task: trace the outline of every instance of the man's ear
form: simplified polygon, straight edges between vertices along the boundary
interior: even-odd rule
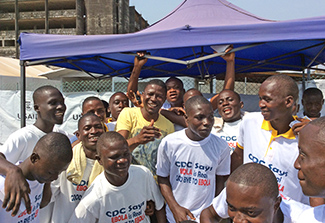
[[[80,137],[79,139],[80,136],[80,133],[78,129],[75,133],[75,134],[80,141]]]
[[[293,96],[289,95],[285,97],[285,103],[287,108],[292,107],[294,103],[294,99]]]
[[[37,162],[39,159],[40,161],[40,156],[36,153],[33,152],[30,157],[30,159],[33,164]]]
[[[37,112],[39,112],[39,105],[35,104],[34,105],[34,110]]]
[[[324,104],[324,100],[323,98],[321,104],[323,105]]]
[[[245,106],[244,105],[243,101],[240,101],[240,107],[241,109]]]

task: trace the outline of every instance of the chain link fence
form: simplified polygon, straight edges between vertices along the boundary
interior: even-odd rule
[[[111,79],[97,80],[88,80],[66,81],[62,82],[62,92],[81,92],[86,91],[109,92],[115,92],[119,91],[126,92],[127,88],[128,80],[123,78],[109,78]],[[186,90],[193,88],[199,89],[202,93],[211,93],[215,94],[223,90],[224,81],[222,80],[211,79],[201,80],[189,77],[179,77],[183,82],[185,91]],[[241,94],[247,94],[256,95],[261,84],[266,78],[247,78],[244,81],[240,80],[235,82],[235,91]],[[143,80],[139,80],[138,89],[140,92],[144,90],[146,83],[152,79],[145,79]],[[168,78],[158,78],[165,82]]]

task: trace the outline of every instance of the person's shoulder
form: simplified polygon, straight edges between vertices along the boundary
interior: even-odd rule
[[[133,176],[136,176],[135,180],[136,179],[145,179],[147,177],[153,177],[152,173],[151,172],[147,167],[140,165],[130,165],[129,170],[129,174]]]
[[[161,143],[166,142],[164,143],[169,142],[173,143],[171,144],[176,144],[180,139],[181,141],[182,139],[183,143],[186,138],[187,137],[185,133],[185,129],[180,130],[175,132],[173,132],[167,135],[163,138]]]
[[[262,114],[260,113],[262,112],[249,112],[251,113],[246,113],[244,114],[246,115],[242,116],[242,121],[246,123],[251,122],[259,122],[263,120],[264,118]]]
[[[229,147],[227,142],[223,139],[216,135],[212,133],[211,133],[209,137],[209,141],[211,142],[212,146],[213,147],[217,149],[228,149],[228,147]]]
[[[319,206],[310,208],[303,211],[300,215],[296,222],[299,223],[306,223],[304,222],[312,223],[316,223],[325,222],[325,205],[321,205]]]

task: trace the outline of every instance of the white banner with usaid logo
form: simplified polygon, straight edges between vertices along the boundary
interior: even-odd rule
[[[14,132],[20,128],[20,91],[2,90],[0,92],[0,144],[3,144],[10,134]],[[81,109],[82,103],[84,99],[90,96],[95,96],[99,98],[108,102],[110,97],[114,93],[112,92],[99,93],[95,92],[88,92],[68,93],[64,94],[65,99],[65,103],[67,107],[64,118],[64,124],[57,126],[61,129],[69,133],[74,133],[77,129],[77,124],[79,119],[81,115]],[[26,91],[26,125],[29,125],[35,123],[37,115],[33,108],[32,91]]]

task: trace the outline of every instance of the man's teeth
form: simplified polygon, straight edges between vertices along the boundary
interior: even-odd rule
[[[225,114],[229,114],[231,111],[231,109],[225,109],[224,112]]]

